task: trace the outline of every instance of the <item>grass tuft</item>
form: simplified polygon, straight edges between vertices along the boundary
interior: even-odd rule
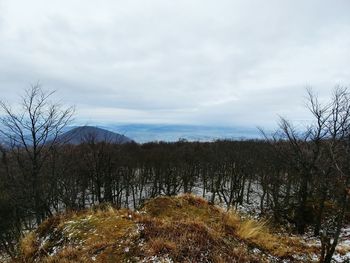
[[[35,254],[38,249],[38,246],[37,237],[35,233],[36,232],[29,232],[29,233],[25,235],[22,239],[20,243],[20,251],[24,258],[32,258]]]

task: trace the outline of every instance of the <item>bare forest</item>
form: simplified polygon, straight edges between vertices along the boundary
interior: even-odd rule
[[[16,257],[18,240],[29,230],[34,229],[49,217],[65,211],[82,210],[106,203],[118,208],[139,209],[148,199],[160,196],[173,196],[183,193],[192,193],[203,197],[211,203],[219,204],[227,210],[253,207],[256,215],[267,219],[274,225],[285,226],[291,233],[302,234],[310,232],[321,241],[320,262],[330,262],[338,243],[341,230],[350,220],[350,96],[348,88],[336,87],[327,102],[321,102],[311,89],[307,90],[308,100],[307,106],[314,119],[304,127],[295,126],[283,117],[279,121],[279,129],[271,134],[261,130],[264,139],[250,140],[221,140],[209,142],[201,142],[181,140],[174,142],[125,143],[97,142],[92,134],[77,145],[67,144],[57,139],[72,119],[75,110],[52,102],[52,94],[34,85],[24,93],[20,110],[14,110],[7,104],[1,102],[2,114],[0,128],[3,140],[0,157],[0,249],[12,257]]]

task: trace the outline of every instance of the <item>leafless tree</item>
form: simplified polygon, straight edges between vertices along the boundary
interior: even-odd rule
[[[327,144],[327,148],[330,158],[334,176],[331,178],[336,185],[339,193],[336,199],[336,210],[335,226],[331,236],[327,236],[328,232],[325,232],[323,241],[327,240],[327,243],[323,242],[324,252],[324,263],[330,263],[336,247],[338,243],[341,231],[349,204],[350,174],[350,169],[349,165],[350,161],[350,93],[347,87],[339,87],[335,88],[327,113],[326,112],[328,137]]]
[[[28,176],[28,186],[32,191],[32,198],[35,205],[34,211],[37,223],[40,223],[45,216],[45,204],[42,196],[40,174],[41,170],[51,151],[58,143],[58,136],[62,133],[64,128],[68,125],[72,118],[74,111],[73,107],[65,108],[61,104],[50,101],[54,92],[48,92],[43,90],[38,83],[27,89],[19,105],[12,107],[3,101],[0,102],[0,108],[4,114],[0,118],[0,132],[6,139],[8,145],[18,153],[18,165],[22,168],[22,172]]]
[[[322,249],[320,262],[330,263],[338,242],[346,211],[349,201],[349,197],[347,192],[350,182],[350,171],[349,167],[350,157],[350,94],[347,88],[343,87],[335,87],[332,97],[328,103],[321,103],[318,96],[310,89],[307,90],[308,98],[308,102],[307,106],[314,119],[302,133],[283,117],[280,122],[280,129],[284,137],[289,144],[290,153],[292,153],[290,161],[296,169],[298,174],[299,184],[298,199],[295,220],[299,233],[303,233],[307,224],[306,219],[308,218],[307,203],[311,201],[313,205],[317,205],[316,215],[313,215],[315,235],[319,235],[321,230]],[[333,221],[331,224],[323,219],[326,200],[334,201]],[[331,186],[338,190],[331,194]]]

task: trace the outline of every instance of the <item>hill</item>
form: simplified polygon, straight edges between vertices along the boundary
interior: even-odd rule
[[[17,262],[153,262],[282,262],[311,262],[318,248],[304,242],[298,238],[285,235],[272,233],[264,222],[241,218],[236,212],[226,212],[202,199],[191,195],[183,195],[176,197],[158,197],[147,202],[140,211],[132,211],[125,209],[117,210],[109,206],[104,206],[80,212],[71,212],[52,217],[39,226],[37,230],[29,233],[22,239],[20,247],[20,255]]]
[[[99,142],[107,142],[120,144],[132,142],[133,140],[123,135],[113,132],[101,128],[90,126],[81,126],[72,129],[66,132],[59,137],[58,141],[70,144],[79,144],[83,142],[92,142],[90,141]]]

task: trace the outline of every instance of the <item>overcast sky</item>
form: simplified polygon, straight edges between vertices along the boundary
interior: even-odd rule
[[[321,1],[317,0],[264,1],[182,0],[139,0],[83,1],[71,0],[49,1],[0,0],[0,98],[14,103],[25,88],[39,80],[44,88],[57,90],[57,97],[68,105],[76,105],[78,121],[93,124],[116,123],[175,123],[180,124],[273,126],[280,114],[296,121],[307,120],[308,116],[304,108],[305,86],[310,85],[322,96],[328,96],[336,84],[348,86],[350,81],[350,0]]]

